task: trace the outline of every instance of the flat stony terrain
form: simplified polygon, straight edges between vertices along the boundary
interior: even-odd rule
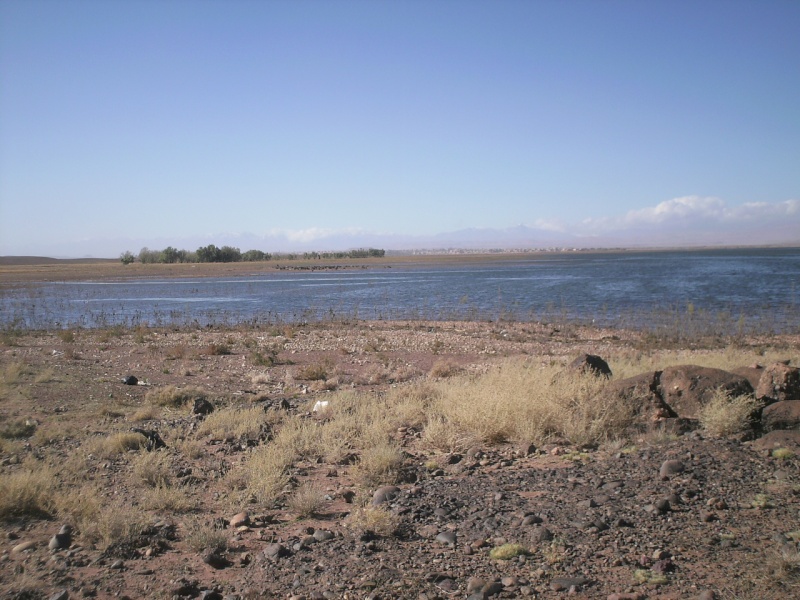
[[[366,469],[368,447],[351,444],[345,432],[290,458],[274,495],[261,493],[248,466],[281,435],[290,420],[312,436],[335,420],[319,402],[343,402],[347,393],[378,403],[435,386],[464,385],[510,361],[559,370],[583,352],[604,357],[614,372],[611,381],[682,363],[730,369],[778,360],[800,363],[800,344],[794,336],[668,347],[639,333],[521,323],[429,322],[355,322],[249,328],[155,329],[5,333],[0,350],[0,598],[350,598],[600,598],[604,599],[785,598],[800,597],[800,463],[790,437],[780,452],[757,441],[762,432],[748,430],[717,436],[690,419],[673,428],[654,418],[623,434],[583,443],[555,434],[537,440],[469,437],[431,444],[432,424],[416,419],[394,423],[385,437],[401,458],[385,471]],[[269,415],[254,428],[220,430],[203,426],[218,414]],[[198,398],[172,400],[181,389]]]

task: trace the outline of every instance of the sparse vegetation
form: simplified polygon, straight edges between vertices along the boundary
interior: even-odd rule
[[[520,544],[514,543],[509,543],[490,549],[490,557],[494,560],[510,560],[522,555],[528,554],[528,550]]]
[[[162,388],[149,391],[144,399],[149,403],[165,407],[179,408],[189,403],[199,399],[204,399],[208,396],[204,390],[194,387],[179,388],[175,386],[169,385]]]
[[[723,390],[718,390],[707,404],[702,407],[699,415],[701,426],[709,435],[720,437],[744,431],[752,426],[753,416],[759,407],[755,399],[749,396],[732,397]]]

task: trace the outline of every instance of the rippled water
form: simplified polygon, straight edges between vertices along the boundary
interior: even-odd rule
[[[386,319],[459,319],[578,320],[619,326],[659,326],[678,316],[718,320],[726,327],[784,331],[797,329],[798,306],[800,302],[800,249],[753,249],[685,252],[615,253],[545,255],[511,262],[429,268],[417,266],[343,272],[282,272],[246,277],[67,282],[0,286],[0,324],[5,327],[47,327],[155,324],[263,323],[343,318]]]

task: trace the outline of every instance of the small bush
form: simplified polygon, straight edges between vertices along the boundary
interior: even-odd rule
[[[452,377],[461,373],[464,370],[458,365],[452,361],[448,360],[439,360],[434,363],[429,373],[429,377],[436,379],[440,379]]]
[[[54,474],[49,468],[38,466],[34,469],[28,469],[6,474],[0,475],[0,518],[7,521],[17,517],[50,517],[54,508],[54,494],[53,490]]]
[[[296,370],[295,375],[296,379],[309,381],[324,380],[328,378],[328,366],[320,363],[310,364],[301,366]]]
[[[396,481],[403,463],[403,455],[400,449],[391,442],[365,447],[352,470],[352,477],[366,487],[392,483]]]
[[[30,419],[16,419],[16,420],[3,424],[0,428],[0,437],[7,439],[14,439],[27,438],[34,434],[37,427],[36,423]]]
[[[722,437],[744,431],[751,426],[752,418],[759,405],[755,399],[746,395],[731,397],[726,391],[720,390],[714,394],[709,402],[700,409],[699,418],[701,425],[705,432],[714,437]]]
[[[216,527],[205,519],[192,519],[186,526],[185,540],[190,549],[196,552],[201,552],[207,550],[222,552],[227,548],[228,542],[228,536],[226,532]]]
[[[366,506],[368,507],[359,507],[352,511],[348,517],[347,522],[348,526],[357,533],[371,532],[377,535],[387,537],[395,535],[399,529],[400,523],[400,517],[397,515],[382,507]]]
[[[287,470],[292,463],[292,453],[285,448],[273,443],[256,449],[244,465],[245,472],[246,490],[252,498],[265,505],[273,503],[281,493],[289,481]]]
[[[509,543],[490,549],[490,558],[494,560],[510,560],[522,555],[526,555],[529,553],[527,549],[519,544]]]
[[[124,554],[124,549],[138,546],[138,541],[146,526],[145,516],[139,511],[126,508],[120,503],[116,503],[102,508],[95,521],[83,531],[85,539],[96,546],[100,550],[115,556],[118,548]]]
[[[142,499],[142,507],[147,510],[166,511],[173,513],[184,513],[193,511],[197,505],[187,494],[185,490],[181,488],[175,488],[163,485],[160,485],[146,491]]]
[[[212,343],[204,348],[202,351],[203,354],[211,356],[216,356],[229,355],[233,353],[230,347],[227,343]]]
[[[145,397],[146,401],[154,405],[177,408],[181,407],[188,403],[193,402],[197,399],[205,399],[208,394],[203,390],[196,387],[178,388],[175,386],[170,385],[163,388],[152,390],[147,393]]]
[[[324,503],[324,494],[318,486],[312,483],[305,483],[296,489],[292,494],[288,500],[288,506],[290,510],[297,514],[298,518],[309,518],[319,513]]]
[[[779,460],[786,460],[795,456],[794,451],[788,448],[782,447],[781,448],[777,448],[772,451],[772,456]]]
[[[210,436],[214,439],[221,440],[235,440],[245,439],[254,440],[258,438],[267,420],[267,415],[261,407],[253,407],[242,409],[226,409],[216,411],[207,416],[205,420],[201,422],[197,430],[197,436]]]
[[[138,456],[133,462],[133,472],[136,479],[153,488],[160,487],[168,487],[171,483],[171,477],[169,457],[165,454],[161,452],[148,452]]]
[[[127,452],[131,450],[137,450],[146,446],[147,442],[147,438],[139,433],[126,432],[113,434],[104,438],[92,439],[86,444],[86,448],[89,453],[98,455],[103,458],[111,458]]]

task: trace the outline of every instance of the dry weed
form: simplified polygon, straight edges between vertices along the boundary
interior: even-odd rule
[[[244,439],[255,440],[262,434],[267,423],[267,413],[260,407],[252,407],[248,408],[230,408],[216,411],[207,416],[205,420],[201,422],[197,430],[197,436],[209,436],[214,439],[221,440],[240,440]]]
[[[434,379],[442,379],[452,377],[461,373],[463,370],[460,366],[451,360],[438,360],[433,365],[428,375]]]
[[[699,418],[702,427],[707,434],[716,437],[722,437],[740,432],[748,429],[751,425],[754,414],[760,405],[755,399],[750,396],[745,395],[734,397],[722,390],[717,390],[709,402],[700,409]]]
[[[293,457],[291,452],[286,448],[273,443],[256,448],[247,461],[244,466],[245,483],[247,493],[258,502],[264,505],[272,504],[279,496],[289,481],[287,470],[292,463]]]
[[[396,481],[403,463],[403,455],[400,449],[393,443],[388,441],[363,448],[359,458],[353,467],[351,473],[354,479],[365,487],[371,487],[383,484],[390,484]]]
[[[228,544],[228,536],[225,531],[216,527],[205,518],[196,518],[188,522],[185,527],[186,531],[184,537],[189,548],[196,552],[201,552],[207,550],[218,551],[220,552],[225,550]]]
[[[197,399],[206,399],[207,393],[200,388],[194,387],[178,388],[175,386],[170,385],[163,388],[151,390],[146,394],[145,399],[149,403],[160,406],[179,408],[190,402],[194,402]]]
[[[287,502],[289,509],[296,514],[300,519],[312,517],[317,514],[324,505],[325,499],[324,493],[319,486],[314,483],[306,482],[300,486],[292,493]]]
[[[193,511],[197,505],[195,501],[188,496],[186,491],[182,488],[171,487],[164,485],[160,485],[146,491],[142,499],[142,506],[145,510],[164,511],[172,513],[184,513]]]
[[[347,519],[348,526],[357,533],[371,532],[377,535],[387,537],[394,535],[398,531],[400,524],[400,517],[397,515],[382,507],[365,506],[367,507],[357,507],[351,512]]]
[[[137,450],[146,446],[147,440],[144,436],[138,433],[126,432],[108,435],[107,437],[91,439],[85,443],[85,447],[88,453],[103,458],[111,458],[127,452],[131,450]]]
[[[138,455],[132,462],[132,465],[134,477],[139,481],[152,488],[170,486],[172,478],[170,457],[163,452],[149,452]]]
[[[48,467],[37,464],[25,464],[21,470],[10,473],[4,473],[0,475],[0,519],[9,520],[19,517],[49,517],[54,509],[54,494],[55,473]]]
[[[151,405],[149,406],[144,406],[138,409],[132,414],[127,417],[129,421],[138,422],[153,420],[159,418],[160,412],[156,407]]]

